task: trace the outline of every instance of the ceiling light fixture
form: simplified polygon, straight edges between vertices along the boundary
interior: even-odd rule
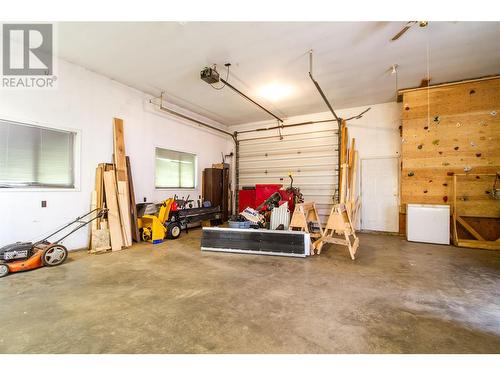
[[[283,99],[289,96],[293,92],[293,88],[288,85],[277,83],[272,83],[262,87],[259,91],[259,96],[260,96],[270,101],[275,102]]]

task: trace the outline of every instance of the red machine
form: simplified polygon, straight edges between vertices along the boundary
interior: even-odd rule
[[[249,189],[250,188],[246,188],[238,191],[238,212],[242,212],[246,207],[250,207],[255,209],[258,206],[255,204],[256,198],[256,190],[255,188]]]
[[[260,205],[274,193],[279,192],[281,196],[282,195],[280,190],[284,187],[282,184],[256,184],[255,187],[255,202],[256,206]],[[281,191],[284,192],[284,190]],[[285,200],[287,199],[282,199]]]
[[[290,174],[291,183],[289,188],[283,189],[283,184],[256,184],[254,189],[250,189],[246,188],[239,191],[239,202],[238,207],[240,213],[247,207],[250,207],[256,209],[264,202],[275,193],[277,192],[281,195],[280,205],[287,201],[289,210],[293,212],[296,202],[302,200],[302,194],[300,193],[300,189],[293,187],[293,179]],[[265,210],[269,209],[265,205],[260,209]]]

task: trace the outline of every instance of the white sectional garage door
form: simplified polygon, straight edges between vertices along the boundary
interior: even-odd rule
[[[287,177],[290,171],[294,179],[294,186],[299,187],[304,195],[305,201],[315,201],[324,225],[331,209],[338,185],[338,147],[337,126],[336,122],[322,123],[290,128],[282,130],[283,139],[281,141],[277,130],[255,132],[239,135],[239,188],[261,184],[279,183],[287,187],[291,181]]]

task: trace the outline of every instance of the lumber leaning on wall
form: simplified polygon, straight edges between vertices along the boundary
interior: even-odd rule
[[[114,159],[116,171],[116,177],[118,190],[118,201],[123,237],[124,246],[132,246],[132,235],[130,209],[130,205],[128,187],[128,181],[126,161],[123,124],[123,120],[114,117],[113,122],[114,148]]]
[[[131,169],[130,160],[129,156],[126,156],[126,162],[128,182],[128,186],[130,202],[131,229],[132,238],[135,242],[139,242],[141,240],[137,221],[137,209],[135,199],[135,194]]]
[[[340,151],[339,158],[339,183],[338,187],[339,199],[340,204],[345,202],[346,194],[346,182],[347,172],[346,170],[347,166],[345,165],[347,157],[348,133],[346,122],[344,119],[341,123],[340,134],[340,148],[339,153]]]
[[[119,211],[117,197],[117,193],[115,177],[115,171],[105,171],[103,174],[107,207],[108,209],[107,215],[111,241],[111,246],[113,251],[121,250],[123,245],[122,229],[121,227]]]

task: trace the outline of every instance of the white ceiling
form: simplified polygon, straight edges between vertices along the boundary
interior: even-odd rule
[[[429,45],[429,68],[433,84],[500,73],[500,22],[430,22],[427,28],[413,27],[397,41],[390,42],[391,37],[401,29],[405,22],[340,22],[320,23],[292,22],[252,23],[154,22],[108,23],[58,23],[58,53],[60,57],[150,94],[157,95],[164,89],[168,101],[227,125],[237,124],[269,119],[267,114],[228,88],[214,90],[199,78],[200,69],[216,62],[222,74],[224,62],[232,62],[230,82],[282,117],[327,111],[326,107],[308,76],[308,50],[314,49],[314,75],[335,109],[392,101],[395,97],[396,79],[389,71],[392,64],[399,64],[398,88],[419,86],[427,71],[427,46]],[[281,101],[271,103],[259,97],[260,88],[272,82],[276,82],[292,86],[292,94]]]

